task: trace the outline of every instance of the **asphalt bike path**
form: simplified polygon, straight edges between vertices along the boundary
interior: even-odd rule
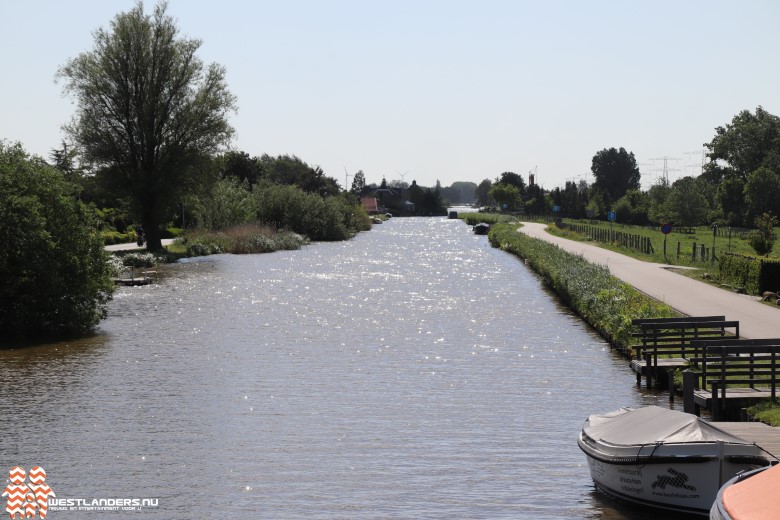
[[[761,303],[758,297],[740,294],[700,282],[670,270],[673,266],[642,261],[618,253],[585,243],[561,238],[547,233],[545,224],[527,222],[518,231],[538,239],[553,243],[566,251],[583,257],[592,263],[608,267],[612,275],[629,284],[649,296],[667,304],[681,313],[691,316],[723,315],[728,320],[740,321],[740,337],[751,339],[780,338],[780,309]]]

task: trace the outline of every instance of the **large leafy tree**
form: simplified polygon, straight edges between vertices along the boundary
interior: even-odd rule
[[[73,121],[65,128],[83,152],[83,158],[94,166],[106,168],[122,180],[123,187],[131,196],[133,208],[144,226],[150,249],[161,249],[159,228],[182,195],[197,183],[197,174],[203,158],[214,154],[231,139],[233,131],[228,122],[228,115],[235,110],[235,98],[227,89],[224,68],[214,63],[206,67],[196,55],[201,41],[181,37],[173,18],[166,14],[167,3],[156,4],[153,14],[146,15],[140,2],[130,11],[118,14],[108,30],[100,29],[94,33],[94,48],[70,60],[57,73],[65,82],[65,91],[76,97],[78,109]]]
[[[699,180],[692,177],[686,177],[676,180],[672,185],[665,202],[666,212],[675,224],[679,226],[691,227],[700,225],[707,224],[706,220],[710,209],[702,187]]]
[[[493,185],[489,192],[490,197],[497,202],[502,209],[514,210],[518,209],[522,202],[519,189],[515,185],[500,183],[498,183]]]
[[[106,315],[106,304],[114,288],[103,244],[93,212],[74,197],[75,186],[65,180],[62,173],[38,158],[28,156],[19,144],[10,146],[0,141],[0,270],[0,334],[6,338],[87,333]]]
[[[222,155],[220,159],[221,174],[222,178],[227,178],[232,177],[247,183],[250,189],[261,180],[262,170],[259,159],[255,157],[250,157],[248,153],[241,151],[231,150]]]
[[[294,185],[306,192],[322,195],[337,195],[340,191],[338,181],[334,178],[326,176],[319,166],[312,167],[296,156],[282,155],[275,157],[265,154],[259,159],[263,173],[263,177],[273,183],[287,185]]]
[[[780,119],[758,106],[754,114],[747,110],[742,111],[733,118],[730,124],[716,128],[716,134],[710,143],[703,144],[709,149],[707,156],[712,160],[706,167],[705,175],[717,178],[718,176],[727,177],[735,176],[745,180],[750,173],[762,166],[780,174]]]
[[[591,170],[595,178],[593,187],[603,195],[608,206],[626,194],[628,190],[640,190],[640,173],[633,152],[628,152],[622,147],[618,149],[614,148],[604,149],[596,153],[592,160]]]
[[[350,191],[357,196],[361,195],[366,186],[365,173],[360,169],[354,176]]]
[[[475,191],[475,198],[478,205],[483,206],[487,206],[490,202],[490,191],[492,186],[492,182],[488,179],[485,179],[480,182]]]
[[[496,182],[503,184],[511,185],[516,187],[521,196],[526,193],[526,185],[524,180],[522,176],[516,173],[507,171],[502,173],[499,178]]]
[[[745,212],[746,222],[753,222],[761,215],[766,212],[770,212],[774,214],[780,214],[780,175],[767,168],[762,166],[750,173],[744,186]]]

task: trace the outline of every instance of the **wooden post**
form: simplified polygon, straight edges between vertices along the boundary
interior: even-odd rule
[[[711,405],[712,409],[711,412],[713,421],[719,421],[721,413],[720,412],[720,403],[718,387],[720,382],[711,382],[712,389],[711,398]]]
[[[694,398],[694,392],[698,384],[698,375],[689,369],[687,369],[682,372],[683,378],[683,395],[684,411],[687,413],[697,413]]]
[[[673,402],[675,398],[675,385],[674,381],[675,371],[673,370],[668,370],[667,373],[668,377],[669,393],[669,402]]]
[[[645,362],[646,366],[645,370],[646,380],[646,386],[649,390],[652,386],[652,381],[655,376],[652,365],[652,354],[645,352],[644,357],[645,355]]]

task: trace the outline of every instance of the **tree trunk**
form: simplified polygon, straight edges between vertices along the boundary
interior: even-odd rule
[[[152,251],[158,251],[163,249],[161,242],[161,233],[159,228],[159,224],[145,221],[144,226],[146,237],[146,244],[147,250]]]
[[[147,194],[144,204],[143,215],[142,221],[146,238],[146,248],[150,251],[157,251],[162,250],[159,213],[157,206],[156,196],[153,194]]]

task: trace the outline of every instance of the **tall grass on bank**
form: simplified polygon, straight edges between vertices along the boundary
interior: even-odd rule
[[[182,241],[187,247],[187,256],[202,256],[222,253],[243,254],[266,253],[281,250],[295,250],[309,243],[308,239],[296,233],[284,230],[276,230],[270,226],[258,224],[244,224],[217,231],[209,231],[197,230],[189,232]]]
[[[500,223],[493,226],[489,234],[491,244],[524,259],[529,266],[542,277],[543,281],[557,293],[569,306],[613,344],[627,347],[631,344],[632,319],[674,316],[675,312],[668,306],[646,296],[610,274],[608,268],[588,262],[580,256],[571,254],[550,243],[529,237],[517,231],[517,225]]]
[[[478,213],[474,212],[472,213],[463,213],[459,214],[459,218],[463,220],[467,224],[473,226],[479,223],[495,224],[501,222],[517,221],[517,217],[511,215],[495,213]]]

